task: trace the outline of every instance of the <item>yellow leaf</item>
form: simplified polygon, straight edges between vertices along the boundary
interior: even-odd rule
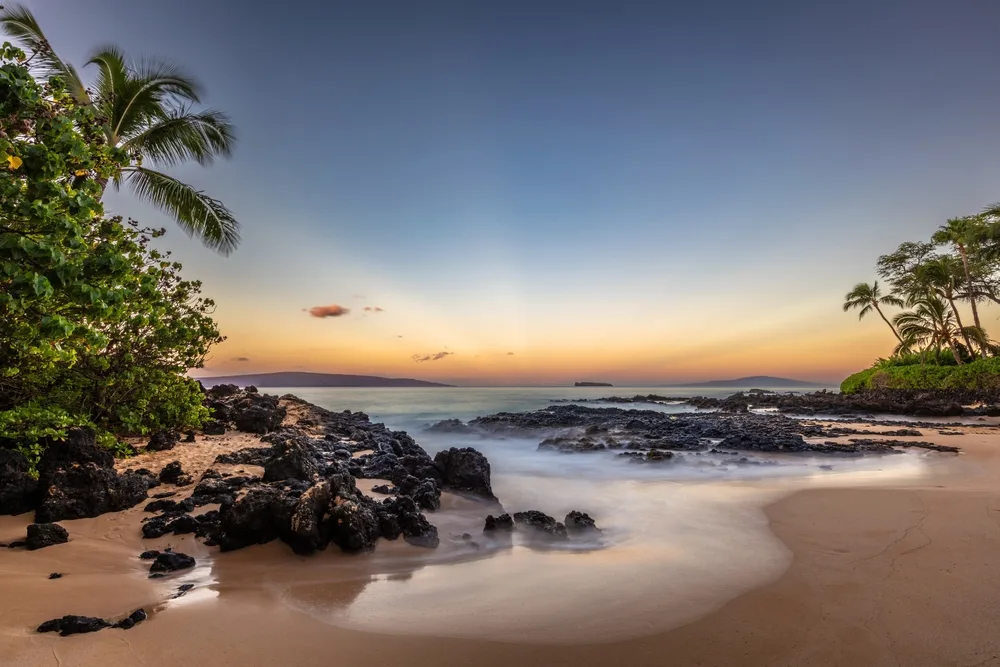
[[[16,156],[12,156],[8,155],[5,159],[8,161],[10,170],[15,170],[19,168],[23,163],[22,159]]]
[[[88,172],[86,169],[79,169],[74,172],[76,177],[77,176],[86,176]]]

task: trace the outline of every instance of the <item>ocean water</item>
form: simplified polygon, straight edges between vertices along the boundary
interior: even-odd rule
[[[570,509],[590,513],[604,531],[600,541],[567,548],[541,550],[516,541],[513,548],[493,549],[482,534],[483,517],[490,509],[462,499],[448,499],[442,510],[427,515],[438,528],[443,544],[433,551],[398,543],[380,545],[375,553],[346,559],[326,556],[312,559],[308,569],[277,562],[258,575],[262,584],[284,604],[330,624],[370,631],[551,643],[609,641],[662,631],[698,618],[745,591],[779,577],[791,561],[789,551],[768,529],[765,505],[799,489],[883,483],[920,477],[927,474],[928,454],[829,459],[806,456],[757,456],[753,465],[707,455],[683,454],[676,463],[652,466],[630,463],[609,452],[566,454],[537,451],[539,438],[489,438],[426,433],[425,427],[441,419],[469,419],[494,412],[534,410],[567,399],[582,402],[609,395],[729,395],[733,389],[585,388],[266,389],[267,393],[292,393],[331,410],[361,410],[392,428],[407,431],[430,453],[452,446],[475,446],[490,459],[494,491],[508,512],[537,509],[561,520]],[[687,406],[635,404],[635,408],[678,412],[690,410]]]

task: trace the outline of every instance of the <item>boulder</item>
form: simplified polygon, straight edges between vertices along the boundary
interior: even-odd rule
[[[0,448],[0,515],[18,515],[35,509],[38,503],[38,485],[36,479],[29,473],[30,467],[28,460],[21,452],[11,449]]]
[[[324,521],[330,509],[333,497],[330,482],[324,481],[310,487],[299,499],[291,517],[289,533],[283,538],[297,554],[308,554],[325,548],[329,541],[329,536],[324,525]]]
[[[434,459],[435,467],[439,470],[443,487],[447,489],[466,493],[489,500],[496,500],[491,488],[491,478],[490,465],[486,457],[474,448],[453,448],[438,452]]]
[[[35,550],[58,544],[65,543],[69,541],[68,531],[57,523],[36,523],[28,525],[27,530],[26,546],[28,550]]]
[[[365,503],[349,500],[345,500],[334,505],[324,526],[329,532],[331,541],[346,552],[354,552],[367,551],[373,549],[376,541],[380,534],[379,527],[380,523],[375,511]]]
[[[161,483],[168,484],[178,484],[178,482],[185,474],[179,460],[175,460],[165,465],[159,474],[158,478]]]
[[[129,472],[118,475],[113,466],[114,460],[110,452],[96,445],[93,431],[86,429],[70,429],[65,441],[49,443],[39,464],[39,487],[42,491],[42,499],[35,516],[36,523],[49,523],[60,520],[95,517],[107,512],[125,510],[135,505],[148,497],[148,481],[145,476]]]
[[[246,495],[220,513],[219,534],[216,540],[223,551],[239,549],[250,545],[267,543],[287,533],[290,528],[291,517],[297,504],[297,499],[285,494],[280,490],[270,486],[257,486],[249,490]]]
[[[267,463],[264,468],[263,480],[267,482],[274,481],[281,481],[291,479],[303,481],[310,481],[317,475],[318,469],[315,462],[304,444],[290,440],[285,443],[281,454]]]
[[[166,430],[162,430],[153,434],[146,448],[149,451],[164,451],[173,449],[180,441],[180,434],[175,431]]]
[[[598,534],[602,532],[596,525],[595,521],[587,514],[575,510],[568,513],[563,521],[568,535],[572,537],[583,536]]]
[[[128,616],[112,625],[112,627],[122,629],[130,629],[139,623],[147,619],[147,613],[142,609],[137,609]]]
[[[149,569],[150,573],[165,573],[194,567],[196,559],[183,553],[170,551],[164,551],[158,553]]]
[[[514,528],[514,519],[508,514],[504,513],[496,517],[489,515],[485,518],[484,532],[512,532]]]
[[[527,511],[514,513],[513,518],[516,528],[525,532],[531,537],[542,537],[555,540],[563,540],[567,538],[567,529],[563,524],[558,522],[553,518],[537,510],[529,510]]]
[[[433,478],[418,479],[412,475],[408,475],[399,485],[398,490],[399,495],[411,497],[420,509],[431,510],[437,510],[441,508],[440,497],[441,492]]]

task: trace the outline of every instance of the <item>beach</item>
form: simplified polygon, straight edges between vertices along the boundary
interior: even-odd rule
[[[922,438],[962,448],[960,455],[927,454],[926,474],[884,478],[852,475],[816,489],[776,482],[753,496],[764,504],[760,524],[723,549],[722,559],[709,560],[719,576],[671,560],[669,534],[661,546],[648,540],[582,553],[540,552],[518,547],[509,552],[475,553],[444,543],[430,556],[406,543],[381,541],[374,555],[358,557],[328,551],[308,557],[295,555],[280,541],[221,555],[185,534],[144,541],[139,530],[143,507],[65,523],[71,542],[32,552],[13,550],[0,554],[0,589],[6,602],[0,614],[0,651],[10,665],[178,664],[255,665],[367,664],[382,665],[636,664],[721,665],[1000,665],[1000,570],[994,565],[1000,544],[1000,432],[989,422]],[[219,452],[233,451],[255,441],[249,434],[227,434],[119,463],[154,468],[178,457],[189,472],[200,474]],[[40,622],[69,613],[119,619],[140,606],[151,618],[128,631],[114,629],[66,638],[33,631]],[[197,568],[162,579],[147,579],[147,562],[136,559],[141,550],[168,545],[199,560]],[[431,516],[445,536],[480,521],[481,509],[463,497],[444,493],[441,512]],[[0,543],[21,538],[31,515],[0,518]],[[171,599],[182,582],[194,585],[184,596]],[[254,466],[235,466],[231,473],[254,473]],[[376,479],[358,483],[367,492]]]

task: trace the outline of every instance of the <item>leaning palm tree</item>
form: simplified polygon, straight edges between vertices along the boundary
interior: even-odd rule
[[[70,93],[81,103],[94,105],[103,121],[107,143],[123,150],[130,161],[111,181],[116,190],[123,182],[141,199],[152,204],[172,217],[186,233],[200,238],[204,244],[224,254],[231,252],[239,242],[239,225],[232,213],[223,203],[161,171],[189,160],[206,166],[219,156],[229,157],[235,142],[233,127],[225,115],[215,110],[194,111],[192,107],[200,102],[201,87],[193,78],[168,62],[147,60],[130,61],[115,47],[100,48],[86,64],[98,67],[93,90],[88,90],[75,69],[56,56],[30,11],[16,5],[0,11],[0,30],[22,42],[32,53],[31,64],[41,76],[59,75],[64,80]]]
[[[860,307],[859,320],[869,313],[874,310],[889,327],[898,341],[902,344],[903,340],[898,331],[886,317],[881,308],[883,305],[887,306],[904,307],[904,301],[892,294],[882,294],[877,280],[871,284],[859,283],[849,292],[845,296],[843,307],[844,313]]]
[[[914,285],[920,286],[920,290],[911,297],[911,301],[920,301],[926,293],[932,294],[945,300],[949,305],[958,331],[960,332],[970,356],[976,358],[972,343],[973,337],[969,335],[962,321],[960,312],[955,302],[957,295],[957,288],[963,276],[962,268],[958,259],[951,255],[941,255],[920,264],[914,269]],[[981,329],[977,323],[976,328]]]
[[[982,347],[990,348],[990,344],[984,331],[976,326],[964,327],[959,326],[953,312],[944,300],[934,294],[928,294],[908,304],[914,309],[899,314],[893,319],[902,337],[901,343],[906,340],[906,348],[921,345],[926,349],[933,348],[937,357],[942,347],[947,346],[950,350],[957,365],[963,364],[956,342],[959,338],[974,341]]]

